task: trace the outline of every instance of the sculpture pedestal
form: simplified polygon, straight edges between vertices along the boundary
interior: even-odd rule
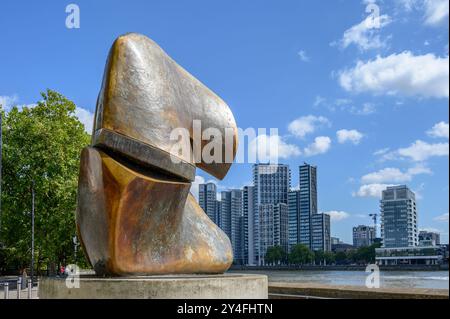
[[[179,275],[102,278],[91,276],[80,276],[79,281],[79,288],[67,288],[65,279],[55,278],[41,278],[39,289],[39,299],[46,299],[268,299],[268,280],[266,275],[232,274],[212,275]]]

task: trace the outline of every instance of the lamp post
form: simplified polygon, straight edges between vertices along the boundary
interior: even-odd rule
[[[2,175],[2,115],[0,111],[0,248],[2,247],[2,243],[1,238],[2,238],[1,234],[2,226],[2,217],[1,198],[1,193]]]
[[[35,208],[35,183],[33,179],[32,182],[32,189],[31,187],[32,195],[32,201],[31,220],[31,283],[33,283],[34,271],[34,234]]]
[[[72,239],[74,247],[74,264],[76,264],[77,253],[78,241],[76,234]]]

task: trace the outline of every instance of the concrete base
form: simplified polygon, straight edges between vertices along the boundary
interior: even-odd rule
[[[67,288],[65,279],[55,278],[44,278],[40,281],[39,294],[39,299],[268,299],[268,280],[266,275],[233,274],[224,274],[222,275],[180,275],[131,277],[99,278],[92,276],[80,276],[79,281],[79,288]]]

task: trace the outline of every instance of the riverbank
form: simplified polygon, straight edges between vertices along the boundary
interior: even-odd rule
[[[375,288],[371,289],[363,287],[349,286],[335,286],[315,284],[307,284],[280,282],[269,282],[269,299],[449,299],[449,294],[448,290],[438,289],[421,289],[417,288],[413,289],[391,288]]]
[[[304,270],[313,271],[317,270],[318,271],[365,271],[366,267],[365,265],[329,265],[325,266],[319,265],[290,266],[285,265],[275,266],[246,266],[232,265],[230,270],[235,271],[271,271],[275,270],[292,271],[299,271]],[[449,271],[449,264],[443,264],[441,265],[413,265],[379,266],[379,269],[383,271]]]
[[[269,283],[278,282],[293,283],[311,285],[323,285],[337,287],[350,286],[361,287],[365,288],[368,274],[365,269],[355,270],[274,270],[230,270],[229,273],[247,273],[267,275]],[[449,271],[392,271],[380,270],[379,277],[380,288],[392,289],[438,289],[449,290]]]

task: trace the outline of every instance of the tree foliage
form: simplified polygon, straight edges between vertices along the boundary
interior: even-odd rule
[[[75,115],[75,104],[56,91],[48,90],[42,94],[42,100],[33,107],[13,108],[8,112],[1,110],[3,118],[3,144],[2,195],[2,226],[0,234],[4,249],[5,262],[10,268],[28,266],[30,261],[31,221],[31,187],[33,180],[35,187],[35,257],[37,268],[46,265],[72,262],[74,258],[72,238],[75,234],[75,220],[76,196],[80,153],[82,148],[89,144],[90,137],[85,131],[83,125]],[[81,252],[77,255],[84,260]]]
[[[292,247],[289,256],[289,263],[297,265],[301,265],[308,264],[312,262],[314,258],[314,253],[305,245],[301,244],[297,244]]]
[[[266,253],[265,260],[267,263],[272,264],[278,264],[286,261],[286,253],[282,247],[280,246],[274,246],[268,248]]]

